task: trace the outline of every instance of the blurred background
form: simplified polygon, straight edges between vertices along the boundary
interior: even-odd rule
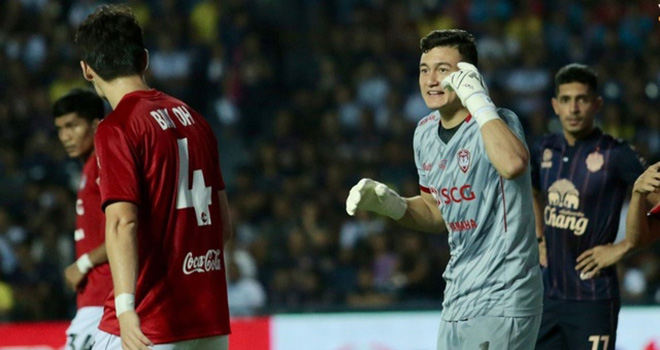
[[[412,154],[412,134],[417,121],[428,113],[418,89],[419,39],[433,29],[464,28],[477,37],[481,68],[496,104],[514,110],[523,121],[529,145],[545,133],[559,131],[559,124],[550,107],[554,72],[569,61],[589,64],[597,70],[605,105],[597,121],[604,131],[633,143],[650,163],[660,160],[660,29],[658,4],[652,1],[446,0],[128,0],[144,29],[151,60],[147,83],[189,103],[209,120],[216,132],[235,226],[235,238],[227,254],[232,312],[237,315],[357,310],[439,310],[444,286],[441,275],[448,258],[447,236],[422,234],[402,229],[389,221],[363,213],[349,218],[343,207],[349,188],[364,176],[381,180],[409,197],[418,193],[417,177]],[[0,0],[0,298],[0,321],[67,320],[75,314],[75,295],[64,287],[62,270],[73,261],[74,202],[80,164],[68,159],[57,138],[50,112],[51,102],[74,87],[87,86],[81,75],[72,39],[78,24],[102,2],[94,0]],[[660,304],[660,244],[626,258],[620,265],[623,304]]]

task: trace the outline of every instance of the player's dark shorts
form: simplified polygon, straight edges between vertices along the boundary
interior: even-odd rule
[[[544,300],[544,310],[537,342],[536,350],[555,350],[559,349],[574,350],[592,349],[597,350],[615,350],[616,334],[620,304],[618,300],[578,301],[546,298]]]

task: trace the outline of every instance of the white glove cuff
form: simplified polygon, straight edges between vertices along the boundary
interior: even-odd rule
[[[135,311],[134,304],[135,298],[133,294],[127,293],[122,293],[115,297],[115,302],[116,316],[119,317],[123,313],[127,311]]]
[[[404,216],[407,210],[408,205],[405,199],[404,199],[397,194],[391,197],[391,201],[388,206],[388,216],[393,219],[398,221],[400,219]]]
[[[491,120],[499,118],[494,104],[488,95],[480,93],[474,94],[467,99],[466,103],[466,107],[478,124],[480,128],[487,122]]]
[[[90,258],[88,254],[84,254],[78,258],[75,263],[76,263],[78,270],[84,275],[86,275],[93,267],[94,266],[90,259]]]

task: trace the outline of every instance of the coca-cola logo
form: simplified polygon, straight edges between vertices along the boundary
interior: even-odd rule
[[[189,275],[193,273],[203,273],[207,272],[220,270],[222,269],[221,262],[221,249],[209,249],[205,255],[193,256],[192,252],[189,252],[186,256],[183,263],[183,270],[184,274]]]

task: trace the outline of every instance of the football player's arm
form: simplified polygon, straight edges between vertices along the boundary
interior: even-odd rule
[[[222,224],[222,233],[223,245],[226,245],[229,240],[233,237],[233,231],[228,201],[225,189],[217,192],[218,194],[220,208],[220,212]]]
[[[539,248],[539,260],[541,266],[546,267],[547,265],[547,250],[545,236],[544,238],[543,210],[544,204],[542,192],[533,187],[533,208],[535,220],[535,227],[536,237],[538,242]]]
[[[433,196],[429,193],[421,191],[419,196],[405,198],[407,205],[407,209],[402,218],[397,221],[400,224],[406,227],[416,230],[431,233],[442,233],[447,231],[444,220]]]
[[[488,158],[502,178],[509,180],[514,179],[523,174],[527,169],[530,155],[527,149],[518,137],[512,131],[506,123],[501,119],[494,119],[484,124],[481,128],[481,133]]]
[[[105,244],[103,243],[88,253],[82,255],[73,263],[66,268],[64,274],[66,283],[74,290],[77,290],[81,285],[81,283],[89,272],[93,267],[104,263],[108,261]]]
[[[628,253],[650,243],[655,239],[654,234],[659,227],[656,220],[647,217],[648,210],[655,201],[660,185],[660,162],[651,166],[635,180],[626,220],[626,231],[624,239],[617,243],[597,246],[586,251],[579,256],[577,260],[576,270],[580,270],[585,278],[593,277],[602,269],[616,263]]]
[[[97,266],[105,263],[108,262],[108,259],[106,247],[105,243],[103,243],[98,246],[88,253],[89,255],[90,261],[92,262],[93,266]]]
[[[346,201],[346,212],[353,217],[358,209],[369,211],[385,216],[389,217],[402,225],[416,230],[433,233],[441,233],[446,231],[445,224],[439,209],[437,208],[435,200],[431,194],[421,191],[419,196],[408,198],[403,198],[395,191],[384,184],[368,178],[363,178],[349,191],[349,195]]]
[[[626,221],[626,235],[624,240],[632,249],[649,244],[659,237],[660,225],[658,219],[647,215],[648,211],[660,202],[659,193],[660,195],[660,161],[650,166],[635,182]]]
[[[141,331],[139,318],[134,309],[134,298],[135,294],[138,268],[137,239],[138,217],[138,209],[135,204],[128,202],[115,202],[105,207],[106,223],[106,247],[114,286],[115,306],[120,325],[122,348],[126,350],[147,350],[152,343]]]
[[[468,110],[479,126],[489,160],[501,176],[506,179],[513,179],[521,175],[526,171],[529,160],[529,152],[521,140],[514,133],[504,120],[499,117],[496,107],[488,95],[488,90],[482,76],[474,65],[464,62],[458,62],[459,71],[454,72],[445,78],[441,83],[443,88],[455,91],[462,103]]]

